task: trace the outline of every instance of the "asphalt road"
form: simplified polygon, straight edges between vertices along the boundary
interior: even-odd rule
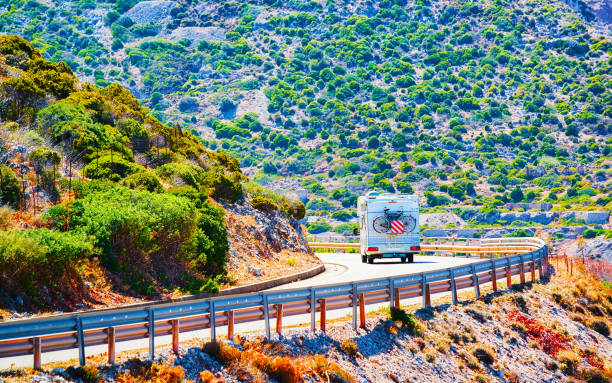
[[[359,254],[351,253],[322,253],[316,255],[326,264],[326,271],[312,278],[276,287],[271,290],[306,287],[335,283],[351,282],[355,280],[398,276],[407,274],[424,272],[472,263],[481,260],[477,258],[451,257],[417,256],[413,264],[401,263],[399,259],[375,260],[375,264],[368,264],[362,263]],[[42,364],[46,363],[78,359],[78,353],[76,349],[72,350],[42,353]],[[0,359],[0,370],[11,368],[32,367],[33,356],[20,356]],[[148,338],[138,340],[116,343],[116,352],[148,348]],[[259,332],[265,329],[263,321],[249,323],[235,324],[235,333]],[[289,326],[310,323],[310,313],[283,318],[283,326]],[[210,330],[202,330],[180,334],[180,339],[185,340],[197,338],[205,339],[210,337]],[[352,309],[327,311],[327,319],[335,319],[352,314]],[[107,345],[101,345],[86,348],[86,356],[107,352]],[[156,347],[168,346],[171,342],[171,336],[155,337]],[[366,306],[367,311],[372,311],[389,306],[389,302]],[[220,339],[225,337],[228,330],[224,327],[217,327],[217,335]],[[402,301],[402,304],[413,304],[421,302],[422,297]],[[271,327],[274,332],[274,319],[271,318]],[[434,294],[435,298],[449,293]]]

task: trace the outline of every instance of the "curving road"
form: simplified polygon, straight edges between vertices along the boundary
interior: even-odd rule
[[[318,253],[316,254],[326,266],[326,271],[314,277],[300,281],[275,287],[269,290],[310,287],[327,284],[349,282],[362,279],[392,277],[408,274],[432,271],[476,262],[482,260],[478,258],[429,256],[415,256],[414,263],[401,263],[399,258],[385,259],[376,259],[374,264],[362,263],[359,253]]]
[[[398,259],[376,260],[374,264],[363,264],[358,253],[321,253],[317,255],[326,266],[326,271],[312,278],[276,287],[269,290],[276,290],[309,287],[334,283],[350,282],[362,279],[390,277],[436,270],[477,262],[480,258],[424,256],[416,256],[413,264],[401,263]],[[53,362],[65,361],[78,358],[77,349],[42,353],[42,364]],[[0,370],[11,368],[28,367],[32,366],[32,355],[0,359]],[[148,348],[148,338],[116,343],[116,352],[131,350],[144,349]],[[264,321],[258,321],[249,323],[235,324],[235,330],[237,334],[264,330]],[[310,322],[310,314],[287,317],[283,319],[284,326],[299,325]],[[205,339],[210,337],[210,330],[205,330],[181,333],[180,337],[181,341],[198,338]],[[327,314],[328,319],[340,318],[352,314],[352,309],[330,310]],[[90,346],[86,350],[87,356],[107,352],[107,345]],[[156,346],[167,347],[171,342],[170,335],[155,337]],[[366,306],[369,311],[375,310],[389,306],[388,302]],[[217,327],[217,335],[220,339],[225,337],[227,329],[223,327]],[[412,304],[421,302],[421,297],[402,301],[402,304]]]

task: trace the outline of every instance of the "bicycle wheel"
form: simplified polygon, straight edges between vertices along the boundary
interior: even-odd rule
[[[407,232],[413,232],[416,226],[416,220],[414,217],[407,215],[406,214],[403,218],[405,230]]]
[[[373,225],[374,230],[379,233],[386,233],[390,230],[391,224],[389,220],[385,217],[383,216],[379,216],[374,220]]]

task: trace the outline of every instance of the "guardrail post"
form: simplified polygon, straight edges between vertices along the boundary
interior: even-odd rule
[[[427,307],[426,287],[427,282],[426,281],[426,276],[423,272],[421,275],[421,285],[422,303],[423,307]]]
[[[475,295],[476,299],[479,299],[480,297],[479,283],[478,276],[476,272],[475,266],[476,265],[472,264],[472,274],[475,292]]]
[[[507,264],[506,268],[505,266],[506,275],[507,289],[510,289],[512,284],[511,278],[512,278],[510,261],[509,258],[506,258]]]
[[[326,330],[326,299],[324,299],[326,298],[320,299],[320,323],[321,331],[325,332]]]
[[[311,287],[310,292],[310,303],[311,323],[311,331],[315,332],[316,328],[316,308],[315,289]]]
[[[269,315],[268,296],[265,294],[263,294],[263,299],[264,319],[265,323],[266,339],[270,340],[271,336],[270,330]]]
[[[492,284],[493,292],[497,292],[498,289],[497,284],[497,278],[495,262],[493,261],[491,261],[491,272]]]
[[[542,258],[539,258],[538,263],[538,269],[539,279],[542,280],[543,272],[543,263]]]
[[[42,347],[41,344],[41,338],[39,335],[38,337],[34,337],[32,338],[33,346],[33,366],[34,370],[41,370],[42,365],[41,360]]]
[[[149,359],[152,360],[154,359],[155,351],[155,325],[154,312],[153,308],[149,307],[148,310],[148,326],[149,348]]]
[[[216,315],[214,301],[210,301],[209,312],[209,318],[211,335],[210,336],[212,342],[216,341]]]
[[[352,294],[352,313],[353,329],[356,330],[357,328],[357,308],[358,304],[357,299],[357,285],[353,283]]]
[[[524,263],[524,258],[522,254],[521,253],[520,259],[521,263],[520,264],[520,280],[521,284],[525,284],[525,280]]]
[[[108,355],[108,363],[112,365],[116,364],[115,363],[116,352],[115,343],[116,339],[115,332],[115,328],[113,327],[108,327],[107,330]]]
[[[82,320],[79,316],[74,319],[76,320],[77,338],[77,342],[79,354],[79,361],[81,366],[84,366],[86,363],[85,350],[84,337],[82,325]]]
[[[428,282],[426,285],[426,295],[425,304],[428,308],[431,304],[430,288],[430,284]]]
[[[230,310],[226,312],[228,320],[228,336],[227,334],[228,341],[234,342],[234,310]]]
[[[450,279],[451,289],[452,301],[453,305],[456,305],[458,302],[457,294],[456,283],[454,273],[454,269],[451,268],[450,271]]]
[[[283,307],[282,303],[278,303],[280,304],[276,304],[276,331],[279,336],[282,335],[282,321],[283,311]]]
[[[359,312],[360,324],[360,328],[365,329],[366,327],[365,308],[365,304],[364,295],[365,294],[361,293],[358,295],[359,301]]]
[[[400,307],[400,289],[398,288],[394,288],[394,307],[399,309]]]
[[[175,354],[179,354],[179,341],[180,323],[178,319],[175,319],[171,321],[172,341],[172,349]]]
[[[394,308],[399,308],[399,304],[396,304],[396,294],[397,292],[395,288],[395,284],[393,279],[389,279],[388,281],[389,285],[389,293],[390,305]]]

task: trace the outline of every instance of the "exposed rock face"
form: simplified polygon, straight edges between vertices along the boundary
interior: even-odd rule
[[[153,22],[160,23],[166,23],[170,18],[170,10],[178,4],[173,1],[144,1],[137,4],[125,13],[129,17],[137,24],[144,24]]]
[[[320,260],[311,253],[307,240],[298,221],[286,217],[284,213],[276,211],[272,212],[265,212],[255,209],[247,201],[241,201],[231,205],[225,205],[230,255],[227,267],[231,276],[239,280],[241,284],[251,283],[291,274],[310,269],[320,264]]]
[[[465,225],[465,221],[460,217],[456,214],[452,213],[435,213],[431,214],[421,214],[419,218],[420,220],[420,225],[425,225],[431,227],[438,227],[443,228],[450,224],[451,225],[455,225],[459,227]]]
[[[581,251],[584,250],[584,255],[591,258],[600,259],[612,263],[612,239],[594,239],[596,240],[589,241],[579,248],[577,254],[582,255]]]
[[[523,208],[529,210],[537,210],[548,211],[552,209],[553,205],[550,203],[508,203],[504,205],[505,208],[514,210]]]

